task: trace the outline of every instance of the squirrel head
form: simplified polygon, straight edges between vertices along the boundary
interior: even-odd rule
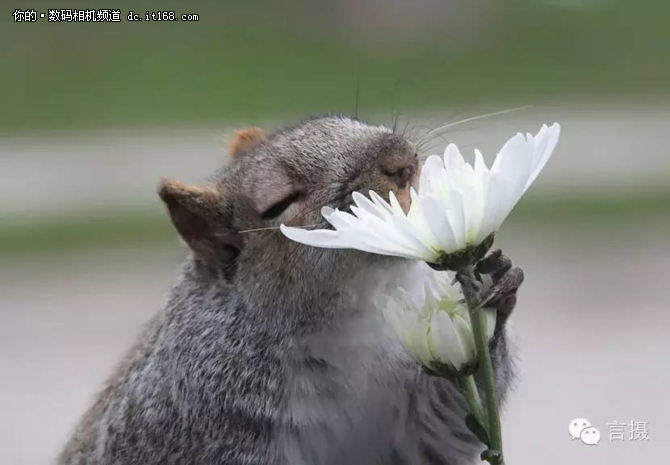
[[[293,242],[282,235],[277,227],[281,224],[319,228],[329,227],[320,214],[322,206],[347,209],[352,202],[352,193],[358,191],[367,194],[370,189],[388,198],[388,191],[393,191],[404,208],[408,208],[410,200],[409,189],[417,180],[418,158],[414,144],[384,126],[373,126],[342,115],[312,118],[268,135],[254,128],[238,132],[231,146],[232,162],[214,176],[212,186],[196,187],[169,180],[162,181],[159,191],[176,229],[192,250],[196,259],[210,268],[222,271],[230,282],[256,283],[281,280],[282,285],[303,285],[307,282],[337,280],[337,274],[357,269],[382,257],[351,250],[338,250],[314,248]]]

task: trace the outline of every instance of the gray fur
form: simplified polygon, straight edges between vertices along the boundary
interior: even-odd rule
[[[383,127],[373,127],[351,119],[337,116],[312,119],[273,134],[242,155],[239,160],[212,178],[223,199],[207,220],[209,236],[196,239],[211,247],[194,247],[179,274],[163,311],[152,320],[138,344],[129,352],[78,427],[58,462],[63,465],[190,464],[260,465],[393,464],[464,464],[484,449],[464,426],[465,401],[451,382],[425,376],[407,356],[372,304],[375,290],[387,280],[412,279],[412,262],[353,251],[317,249],[290,242],[275,230],[237,233],[281,224],[304,225],[320,223],[320,206],[347,206],[355,190],[402,193],[404,180],[393,179],[396,166],[412,162],[413,144]],[[512,374],[504,328],[492,343],[500,390],[505,396]],[[300,193],[295,202],[276,218],[263,219],[260,209],[276,196],[297,189]]]

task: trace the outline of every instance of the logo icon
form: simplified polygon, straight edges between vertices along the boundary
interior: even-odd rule
[[[593,427],[588,427],[583,429],[580,435],[580,438],[583,443],[587,445],[598,445],[601,437],[599,430]]]
[[[587,419],[581,418],[574,418],[569,424],[568,428],[571,439],[580,439],[585,445],[598,445],[601,437],[599,430],[591,426],[591,423]]]

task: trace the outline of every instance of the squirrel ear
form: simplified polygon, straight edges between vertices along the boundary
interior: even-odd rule
[[[240,238],[232,228],[232,218],[225,217],[231,210],[226,207],[226,202],[223,195],[213,188],[188,185],[174,180],[162,179],[157,193],[166,205],[172,221],[179,234],[194,252],[201,258],[213,265],[231,262],[239,252],[242,244]]]
[[[235,135],[232,140],[230,146],[230,152],[234,160],[238,158],[265,138],[264,133],[262,129],[254,127],[248,128],[236,131]]]

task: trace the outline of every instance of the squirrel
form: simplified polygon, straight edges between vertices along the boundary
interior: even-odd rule
[[[354,191],[393,192],[407,209],[410,187],[418,181],[419,159],[414,143],[388,128],[341,115],[317,116],[268,134],[255,127],[238,132],[231,146],[231,162],[214,174],[206,188],[163,179],[158,190],[174,226],[189,250],[162,311],[152,318],[138,342],[123,359],[76,429],[57,461],[61,465],[179,464],[274,465],[462,464],[471,461],[483,447],[465,425],[467,405],[455,382],[425,374],[405,351],[372,302],[380,283],[410,279],[417,262],[351,250],[313,248],[288,240],[278,230],[277,225],[321,225],[320,207],[348,208]],[[516,304],[516,292],[524,276],[498,249],[478,263],[477,270],[493,282],[486,304],[498,310],[495,334],[490,343],[499,392],[504,400],[514,376],[513,346],[507,335],[507,319]]]

